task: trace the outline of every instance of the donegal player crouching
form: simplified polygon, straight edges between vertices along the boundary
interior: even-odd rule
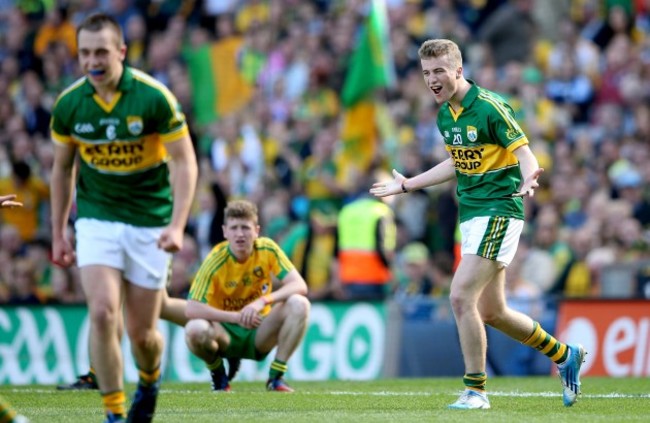
[[[298,346],[305,334],[310,309],[305,281],[277,244],[271,239],[259,236],[258,213],[255,205],[247,201],[232,201],[226,208],[223,229],[225,241],[217,245],[204,260],[191,286],[186,313],[190,320],[185,327],[187,345],[193,353],[204,361],[211,372],[213,391],[230,391],[229,379],[223,363],[224,358],[231,360],[243,359],[262,360],[277,346],[276,358],[271,365],[266,388],[271,391],[294,392],[282,378],[287,369],[287,362]],[[282,284],[277,291],[273,291],[274,278]]]

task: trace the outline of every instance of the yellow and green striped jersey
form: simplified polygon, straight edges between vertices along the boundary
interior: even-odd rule
[[[170,221],[172,209],[172,198],[165,143],[177,141],[189,134],[185,118],[175,97],[165,86],[150,76],[136,69],[125,67],[115,95],[110,103],[104,101],[85,77],[78,80],[60,94],[52,110],[51,135],[55,143],[76,145],[80,158],[80,169],[76,192],[78,217],[88,217],[103,220],[124,222],[138,226],[151,227],[163,226]]]
[[[271,238],[261,237],[254,241],[253,252],[246,262],[239,263],[231,251],[229,240],[216,245],[203,262],[192,283],[188,299],[206,303],[218,309],[226,311],[239,311],[248,304],[267,294],[272,292],[273,281],[271,275],[275,275],[280,281],[295,267],[279,246]],[[262,313],[264,315],[270,311],[270,306],[266,306]]]
[[[457,179],[457,194],[459,201],[459,216],[461,223],[477,216],[502,216],[524,219],[523,201],[521,197],[511,197],[519,188],[522,179],[518,160],[513,152],[520,146],[528,144],[528,140],[515,119],[513,110],[500,96],[469,81],[472,86],[462,101],[460,110],[454,111],[448,103],[443,104],[437,118],[437,123],[455,167]]]

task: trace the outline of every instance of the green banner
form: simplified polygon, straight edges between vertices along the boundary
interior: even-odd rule
[[[86,373],[89,367],[88,346],[89,321],[86,308],[81,306],[41,307],[5,307],[0,310],[0,384],[52,384],[74,380],[77,374]],[[317,303],[312,305],[308,329],[304,340],[289,362],[288,378],[296,380],[326,380],[330,379],[371,380],[381,376],[384,360],[386,325],[386,312],[383,304],[360,303]],[[158,327],[165,339],[165,352],[163,357],[164,379],[178,381],[209,381],[209,375],[204,364],[189,351],[186,345],[182,328],[161,320]],[[265,362],[243,361],[237,380],[265,380],[274,354],[270,353]],[[133,382],[137,381],[137,374],[127,337],[122,342],[125,360],[125,380]]]

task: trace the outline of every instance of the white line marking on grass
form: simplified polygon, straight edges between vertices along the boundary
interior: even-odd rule
[[[431,392],[421,391],[417,392],[411,391],[384,391],[370,392],[348,391],[298,391],[297,394],[303,394],[345,396],[427,396],[443,394],[453,396],[457,395],[462,391],[452,392]],[[497,391],[488,391],[488,396],[525,398],[532,397],[558,397],[562,394],[558,392],[545,392]],[[606,394],[582,394],[581,398],[608,399],[621,399],[644,398],[650,399],[650,394],[604,393]],[[63,392],[52,389],[24,388],[26,389],[13,388],[5,391],[18,394],[22,393],[33,394],[46,394],[61,395]],[[194,395],[198,393],[204,393],[208,391],[188,390],[162,389],[160,393],[183,394]],[[231,393],[215,393],[215,395],[236,395],[237,391],[235,390]],[[267,394],[267,391],[260,391],[260,394]],[[246,396],[254,393],[252,392],[245,392]],[[77,393],[80,391],[70,391]]]
[[[390,391],[368,392],[344,391],[332,391],[331,395],[365,396],[428,396],[440,393],[428,392],[400,392]],[[509,392],[497,391],[488,391],[488,396],[511,397],[560,397],[562,393],[554,392],[527,392],[513,391]],[[581,397],[586,398],[619,398],[623,399],[630,398],[650,398],[650,394],[633,394],[611,393],[605,394],[581,394]],[[449,395],[458,395],[461,391],[453,393],[449,393]]]

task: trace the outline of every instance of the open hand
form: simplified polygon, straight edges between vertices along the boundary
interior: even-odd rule
[[[533,197],[534,195],[535,189],[539,187],[538,179],[541,174],[544,170],[543,168],[539,168],[529,176],[526,179],[521,186],[519,191],[511,195],[514,197],[522,197],[526,196]]]
[[[393,169],[392,173],[394,178],[392,181],[381,182],[377,182],[373,184],[369,191],[373,195],[377,197],[384,197],[388,196],[402,193],[402,183],[407,179],[404,175],[400,174],[397,170]]]

